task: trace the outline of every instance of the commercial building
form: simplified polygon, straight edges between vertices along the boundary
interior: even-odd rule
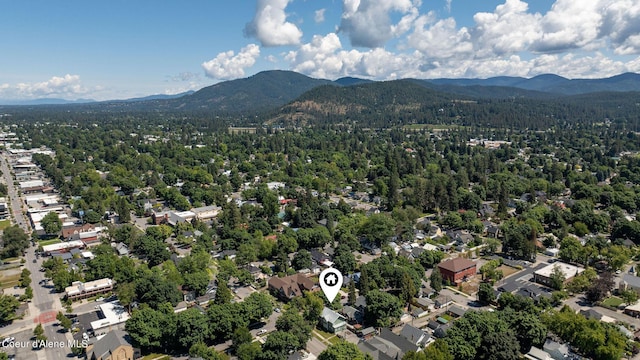
[[[79,281],[73,282],[71,286],[70,286],[65,289],[65,293],[68,299],[72,300],[78,300],[109,292],[113,290],[113,279],[105,278],[84,283]]]
[[[477,272],[476,267],[476,263],[468,259],[462,258],[456,258],[444,261],[437,265],[442,275],[443,280],[452,283],[458,283],[465,280],[466,278],[474,276]]]
[[[586,269],[569,264],[561,262],[556,262],[534,272],[534,281],[547,286],[551,286],[552,282],[552,276],[555,271],[561,271],[564,277],[564,282],[567,283],[576,276],[584,271]]]

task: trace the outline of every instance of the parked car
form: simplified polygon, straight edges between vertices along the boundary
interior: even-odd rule
[[[267,333],[267,330],[266,329],[262,329],[258,331],[257,334],[257,335],[261,335]]]

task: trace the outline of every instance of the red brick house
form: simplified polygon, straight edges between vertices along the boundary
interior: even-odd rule
[[[465,278],[473,276],[477,273],[476,267],[476,263],[468,259],[462,258],[456,258],[447,260],[437,265],[442,275],[443,280],[448,281],[452,283],[457,283],[463,281]]]

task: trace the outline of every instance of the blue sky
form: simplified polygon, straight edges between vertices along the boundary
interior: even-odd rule
[[[462,77],[483,78],[504,75],[530,77],[544,73],[553,73],[570,78],[606,77],[629,71],[640,72],[640,1],[636,0],[276,0],[239,1],[203,0],[178,1],[118,0],[103,1],[0,0],[0,101],[37,98],[94,99],[99,100],[128,98],[153,94],[171,94],[197,89],[222,81],[249,76],[263,70],[276,69],[294,70],[310,76],[332,79],[348,76],[376,79]]]

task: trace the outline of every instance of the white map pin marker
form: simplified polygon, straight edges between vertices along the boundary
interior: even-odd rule
[[[319,280],[321,288],[326,297],[330,303],[335,299],[340,290],[343,283],[343,277],[340,271],[334,268],[327,268],[320,273]]]

